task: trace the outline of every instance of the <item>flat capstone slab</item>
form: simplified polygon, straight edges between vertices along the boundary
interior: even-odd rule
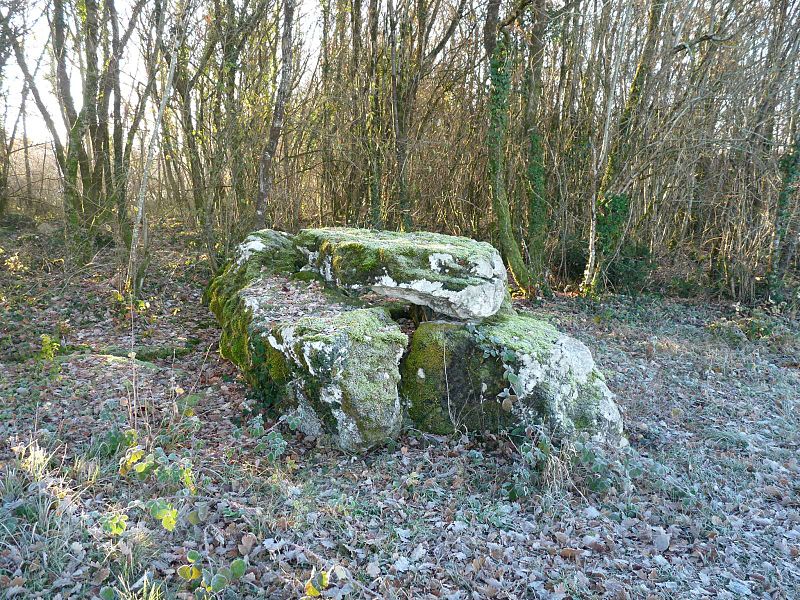
[[[429,232],[414,232],[408,233],[347,228],[304,229],[295,237],[294,244],[306,258],[306,269],[319,273],[326,282],[342,289],[362,293],[371,291],[382,296],[400,299],[416,305],[425,306],[440,314],[463,321],[479,320],[494,315],[500,310],[507,293],[507,275],[500,253],[488,243],[464,238]]]

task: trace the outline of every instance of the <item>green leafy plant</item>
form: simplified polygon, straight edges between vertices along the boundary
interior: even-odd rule
[[[152,517],[160,521],[163,527],[168,531],[173,532],[177,524],[178,512],[173,506],[172,504],[160,499],[147,501],[146,506]]]
[[[113,588],[108,586],[105,586],[100,589],[99,596],[102,600],[113,600],[117,597],[117,593]]]
[[[188,458],[180,457],[174,453],[167,454],[162,447],[157,447],[151,453],[147,453],[144,447],[140,445],[129,447],[120,461],[119,472],[123,477],[133,473],[139,480],[145,480],[152,475],[160,482],[167,484],[181,484],[186,492],[193,494],[197,491],[191,462]]]
[[[192,510],[187,515],[187,521],[192,525],[198,525],[208,519],[209,511],[208,503],[204,502],[197,502]]]
[[[41,360],[52,361],[59,353],[61,349],[61,345],[58,339],[54,338],[47,334],[40,335],[41,345],[38,356]]]
[[[124,326],[130,318],[131,311],[137,316],[139,320],[151,326],[141,332],[141,335],[145,337],[152,335],[152,326],[157,322],[157,315],[151,309],[151,305],[149,301],[141,299],[131,299],[130,294],[123,294],[115,289],[111,294],[108,300],[110,312],[118,326]]]
[[[607,275],[610,284],[615,290],[633,294],[641,293],[647,287],[649,278],[655,267],[655,263],[648,246],[640,244],[626,243],[622,245],[617,255],[609,264]]]
[[[554,449],[551,439],[543,427],[537,427],[519,447],[519,461],[514,471],[511,483],[506,487],[511,501],[529,496],[543,485],[550,461],[554,458]]]
[[[604,449],[597,444],[585,439],[580,439],[575,442],[574,447],[576,451],[572,462],[575,472],[583,486],[592,492],[601,495],[606,494],[616,482],[621,480],[626,475],[620,465],[609,458]]]
[[[288,444],[277,427],[285,422],[291,431],[295,431],[299,426],[299,418],[295,416],[282,416],[273,426],[268,429],[264,427],[263,419],[260,415],[256,415],[248,421],[246,430],[248,435],[257,440],[256,451],[261,452],[266,452],[267,458],[274,463],[284,454],[287,448]]]
[[[119,536],[123,534],[127,527],[128,516],[124,514],[116,514],[106,517],[103,521],[103,529],[105,531],[113,536]]]
[[[629,197],[625,194],[604,194],[598,205],[597,228],[597,239],[600,251],[609,256],[613,252],[621,237],[629,214],[630,206]]]
[[[98,441],[94,442],[90,452],[93,457],[100,457],[109,458],[115,456],[122,448],[126,449],[136,444],[137,439],[137,431],[130,429],[124,431],[115,426],[111,430],[107,431],[103,437]]]
[[[179,577],[195,590],[195,597],[204,599],[213,597],[222,592],[234,582],[243,577],[246,571],[247,565],[244,559],[238,558],[231,562],[229,566],[225,566],[215,569],[202,567],[202,556],[197,550],[189,550],[186,556],[187,563],[178,568],[177,572]]]

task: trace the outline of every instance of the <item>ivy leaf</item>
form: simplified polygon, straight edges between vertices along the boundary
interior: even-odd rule
[[[114,589],[108,586],[105,586],[100,589],[99,596],[102,600],[115,600],[116,596],[116,593]]]
[[[514,372],[509,370],[505,372],[506,377],[510,384],[516,388],[519,384],[519,378]]]
[[[178,575],[183,579],[187,581],[191,581],[200,577],[201,573],[197,567],[190,565],[183,565],[177,569]]]
[[[230,566],[231,575],[233,579],[238,579],[242,577],[245,573],[246,569],[246,564],[244,560],[239,558],[233,561]]]
[[[225,576],[220,574],[215,574],[211,580],[210,591],[216,593],[222,591],[226,587],[229,582]]]

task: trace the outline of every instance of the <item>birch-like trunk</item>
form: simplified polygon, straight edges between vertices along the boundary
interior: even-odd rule
[[[292,78],[292,31],[294,18],[295,0],[284,0],[284,17],[281,47],[281,57],[282,61],[281,78],[274,105],[271,122],[268,141],[262,153],[259,166],[258,181],[259,187],[256,207],[255,228],[263,228],[267,226],[266,219],[268,202],[274,185],[274,171],[273,164],[278,144],[284,125],[286,105],[290,97]]]

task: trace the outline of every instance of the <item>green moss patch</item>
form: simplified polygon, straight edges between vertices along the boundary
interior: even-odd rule
[[[505,387],[502,364],[496,357],[486,354],[479,346],[474,335],[464,324],[443,322],[421,323],[412,337],[409,351],[401,366],[401,393],[408,405],[409,416],[419,429],[439,434],[451,433],[456,427],[476,431],[499,431],[512,423],[511,418],[502,408],[502,404],[498,397]]]
[[[621,423],[618,412],[587,348],[575,340],[562,335],[550,324],[528,316],[504,314],[474,325],[448,322],[422,322],[412,337],[409,351],[401,366],[401,394],[407,403],[409,417],[419,429],[441,434],[463,428],[475,432],[521,432],[532,426],[547,425],[556,436],[568,436],[580,431],[600,434],[616,444],[621,435]]]

